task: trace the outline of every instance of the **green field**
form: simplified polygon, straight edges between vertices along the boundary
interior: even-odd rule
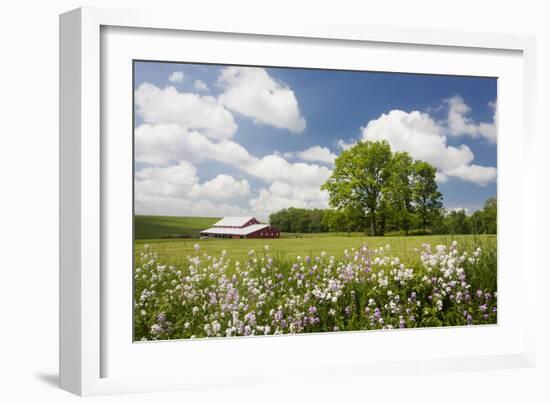
[[[340,257],[345,249],[357,248],[366,243],[370,248],[374,248],[389,245],[393,254],[406,261],[411,256],[416,256],[414,250],[421,247],[424,242],[432,245],[443,244],[448,245],[455,239],[462,245],[471,249],[474,244],[496,244],[496,236],[492,235],[482,236],[463,235],[453,236],[441,236],[437,235],[429,236],[394,237],[371,237],[359,236],[351,237],[327,236],[323,235],[319,236],[296,238],[266,239],[210,239],[206,240],[190,239],[158,240],[136,240],[135,247],[135,253],[144,252],[144,244],[148,245],[170,263],[177,264],[191,254],[195,254],[194,245],[199,244],[202,252],[216,256],[220,254],[222,250],[226,250],[230,258],[237,260],[246,259],[249,250],[254,249],[259,252],[263,251],[264,245],[269,245],[271,254],[275,256],[295,257],[308,255],[314,256],[319,254],[323,251],[335,256]]]
[[[177,264],[183,260],[189,255],[195,253],[194,244],[200,245],[201,253],[206,253],[210,255],[219,255],[222,250],[226,250],[230,258],[240,260],[245,259],[249,250],[263,251],[265,245],[269,246],[270,254],[293,258],[297,256],[314,256],[324,252],[339,257],[345,249],[357,248],[365,244],[372,248],[389,245],[394,255],[406,260],[410,256],[415,255],[414,250],[421,247],[424,242],[432,245],[441,244],[449,245],[455,239],[461,244],[470,248],[478,244],[496,244],[496,235],[438,235],[369,237],[362,233],[332,233],[304,234],[282,233],[280,239],[198,239],[200,231],[209,227],[216,222],[219,218],[197,217],[136,216],[135,221],[136,238],[135,243],[135,255],[144,251],[144,244],[148,245],[170,263]]]
[[[199,238],[201,230],[207,229],[221,218],[203,217],[185,217],[163,216],[144,216],[136,215],[134,223],[135,227],[135,240],[146,239],[181,238]]]

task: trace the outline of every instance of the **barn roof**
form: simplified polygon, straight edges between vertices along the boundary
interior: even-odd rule
[[[255,218],[251,216],[247,216],[249,217],[226,217],[215,223],[214,226],[215,227],[227,226],[232,227],[240,227],[244,226],[247,222]]]
[[[252,225],[241,228],[229,228],[213,227],[209,229],[201,231],[201,233],[214,234],[240,235],[247,235],[271,226],[266,224],[254,224]]]

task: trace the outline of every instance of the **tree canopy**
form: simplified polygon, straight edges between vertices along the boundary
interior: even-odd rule
[[[393,152],[388,142],[384,141],[376,142],[366,141],[357,144],[348,150],[344,151],[335,159],[335,168],[331,176],[322,187],[329,192],[329,204],[338,211],[353,206],[357,209],[361,209],[368,218],[371,235],[383,234],[388,225],[402,229],[407,233],[413,225],[416,215],[421,221],[423,232],[432,218],[442,206],[442,195],[438,190],[435,178],[436,168],[423,161],[415,160],[406,152]]]
[[[383,190],[389,183],[391,163],[393,157],[389,143],[383,142],[360,142],[348,150],[343,151],[335,161],[335,169],[330,177],[321,188],[328,191],[330,205],[337,209],[343,209],[351,207],[359,208],[369,213],[370,229],[371,236],[377,233],[376,224],[376,215],[380,207],[383,197]]]

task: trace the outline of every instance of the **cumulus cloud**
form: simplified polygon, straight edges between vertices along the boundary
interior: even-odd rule
[[[482,186],[485,186],[491,182],[495,181],[497,176],[497,172],[496,168],[492,167],[478,166],[480,165],[472,164],[470,165],[461,165],[450,171],[446,173],[449,176],[454,176],[462,179],[468,181],[476,183]]]
[[[199,130],[208,137],[214,139],[227,139],[232,137],[237,130],[237,126],[231,113],[221,105],[215,97],[209,96],[203,96],[191,93],[178,92],[172,85],[162,89],[150,83],[142,83],[135,92],[135,98],[136,112],[145,122],[153,124],[178,124],[191,129]]]
[[[382,114],[378,119],[371,120],[366,126],[361,128],[363,139],[374,141],[387,140],[394,151],[408,151],[413,158],[429,162],[438,169],[437,180],[444,181],[451,176],[483,186],[496,179],[496,168],[473,165],[474,155],[469,147],[463,144],[457,147],[447,145],[444,127],[433,119],[428,114],[415,111],[409,113],[399,110],[394,110],[386,114]]]
[[[168,80],[173,83],[180,83],[183,81],[184,77],[184,73],[181,71],[175,71],[169,75]]]
[[[329,148],[318,146],[314,146],[302,151],[295,153],[298,158],[305,161],[320,162],[328,163],[329,164],[333,164],[337,156],[328,149]]]
[[[244,179],[239,181],[229,175],[221,174],[212,179],[201,184],[197,184],[192,188],[190,193],[192,197],[200,199],[207,198],[215,200],[232,200],[242,198],[248,196],[250,192],[250,186],[247,180]]]
[[[168,211],[175,212],[179,210],[183,213],[191,211],[195,213],[200,212],[204,214],[221,214],[220,211],[231,212],[243,212],[241,208],[228,203],[239,199],[244,200],[250,194],[250,186],[247,180],[237,180],[231,176],[222,174],[204,183],[200,183],[196,169],[193,165],[182,160],[179,164],[171,166],[143,168],[135,174],[135,192],[136,210],[140,213],[154,214],[160,212],[164,214]]]
[[[199,133],[175,124],[165,125],[141,124],[135,131],[135,148],[136,162],[158,165],[136,173],[136,178],[143,182],[140,186],[146,186],[144,174],[152,181],[157,183],[155,192],[172,197],[179,196],[170,191],[177,189],[185,189],[193,195],[201,195],[200,191],[215,194],[214,189],[219,189],[228,184],[238,194],[244,194],[249,183],[234,182],[233,178],[222,176],[201,185],[198,189],[196,180],[185,188],[174,179],[166,180],[164,175],[176,178],[186,175],[189,182],[196,177],[196,171],[190,167],[192,162],[215,161],[227,164],[254,178],[260,179],[269,186],[261,189],[258,196],[250,201],[250,208],[263,217],[276,210],[269,210],[275,206],[307,206],[316,207],[327,206],[327,194],[319,188],[331,174],[331,170],[326,167],[311,163],[301,162],[291,163],[280,155],[272,154],[259,158],[251,154],[242,146],[231,140],[213,141]],[[178,166],[169,165],[182,160]],[[189,161],[186,166],[183,161]]]
[[[197,175],[196,168],[188,162],[180,160],[179,164],[165,167],[152,167],[144,168],[137,172],[135,176],[136,180],[136,193],[146,193],[167,196],[182,196],[192,199],[202,199],[219,200],[242,198],[250,193],[250,187],[248,181],[244,179],[239,181],[229,175],[221,174],[212,179],[201,184]]]
[[[328,194],[315,186],[303,187],[290,186],[289,184],[277,181],[268,188],[261,189],[257,197],[250,200],[251,209],[258,215],[264,217],[268,216],[272,212],[278,211],[284,208],[294,207],[299,208],[328,208]]]
[[[196,80],[195,80],[193,85],[195,90],[199,91],[203,91],[208,92],[209,90],[209,88],[205,82],[199,79],[198,79]]]
[[[158,125],[142,124],[135,130],[135,153],[137,162],[145,162],[150,164],[165,165],[173,161],[197,161],[212,160],[225,163],[237,168],[251,176],[270,183],[278,181],[300,186],[320,186],[330,175],[331,171],[326,167],[303,162],[290,163],[280,155],[272,154],[259,158],[252,155],[243,147],[237,143],[229,140],[214,142],[196,131],[191,131],[179,125]]]
[[[279,128],[287,129],[294,133],[302,133],[306,127],[306,122],[300,111],[297,99],[293,91],[283,83],[275,81],[264,68],[246,67],[226,67],[222,72],[217,83],[225,90],[219,97],[221,104],[234,111],[251,118],[257,123],[272,125]]]
[[[136,214],[153,215],[197,216],[243,216],[249,214],[248,210],[243,209],[237,205],[227,203],[208,200],[192,200],[178,197],[148,194],[136,195],[135,204],[135,208]]]
[[[342,139],[338,139],[337,142],[337,147],[344,151],[349,149],[353,147],[353,146],[357,143],[352,140],[351,140],[348,142]]]
[[[447,119],[448,131],[451,136],[470,136],[474,138],[482,137],[495,144],[497,139],[496,116],[496,102],[490,102],[489,105],[494,111],[493,122],[489,123],[482,122],[480,123],[475,123],[469,115],[471,111],[471,109],[460,96],[455,96],[445,100],[445,102],[448,106],[448,114]]]

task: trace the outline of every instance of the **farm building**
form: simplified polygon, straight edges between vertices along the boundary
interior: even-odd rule
[[[215,223],[213,227],[205,230],[201,231],[201,235],[217,238],[231,238],[235,239],[254,238],[280,238],[280,231],[276,228],[268,224],[262,224],[254,217],[226,217]]]

